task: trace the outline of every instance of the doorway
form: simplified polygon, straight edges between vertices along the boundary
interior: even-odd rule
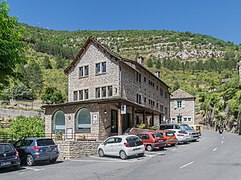
[[[111,113],[111,134],[117,134],[118,132],[118,111],[117,110],[113,110],[112,108]]]

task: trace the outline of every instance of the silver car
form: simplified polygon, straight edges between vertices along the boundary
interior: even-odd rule
[[[142,141],[138,136],[132,135],[122,135],[118,136],[114,136],[107,138],[104,142],[99,145],[98,150],[98,154],[101,158],[102,157],[106,155],[113,156],[118,156],[122,159],[126,159],[130,156],[136,155],[140,157],[143,156],[144,156],[145,150],[145,148]]]
[[[175,132],[174,133],[178,141],[178,144],[182,143],[186,143],[185,144],[189,142],[191,139],[191,137],[186,131],[182,130],[175,129],[171,131]]]
[[[187,124],[181,124],[180,126],[182,130],[186,131],[190,136],[190,141],[197,141],[198,138],[199,140],[200,134],[198,133]]]

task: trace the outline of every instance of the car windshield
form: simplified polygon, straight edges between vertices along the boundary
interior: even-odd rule
[[[184,130],[193,130],[190,126],[186,125],[184,125],[182,126]]]
[[[15,151],[13,146],[9,144],[4,144],[6,145],[0,145],[0,153],[10,152],[11,151]]]

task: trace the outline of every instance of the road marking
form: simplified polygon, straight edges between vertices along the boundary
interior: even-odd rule
[[[215,148],[214,147],[213,152],[217,150],[219,148]]]
[[[127,163],[131,161],[119,160],[114,161],[110,160],[71,160],[69,161],[83,162],[95,162],[108,163],[120,162]]]
[[[40,171],[45,169],[41,169],[29,167],[26,167],[24,168],[29,170],[36,171]]]
[[[191,162],[186,164],[178,168],[180,169],[184,168],[194,163],[194,161]]]
[[[224,141],[221,141],[222,145]]]

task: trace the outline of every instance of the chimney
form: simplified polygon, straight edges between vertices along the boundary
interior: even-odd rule
[[[137,62],[138,63],[144,66],[144,58],[142,56],[138,56],[136,60]]]
[[[155,75],[159,78],[160,78],[160,71],[156,71]]]

